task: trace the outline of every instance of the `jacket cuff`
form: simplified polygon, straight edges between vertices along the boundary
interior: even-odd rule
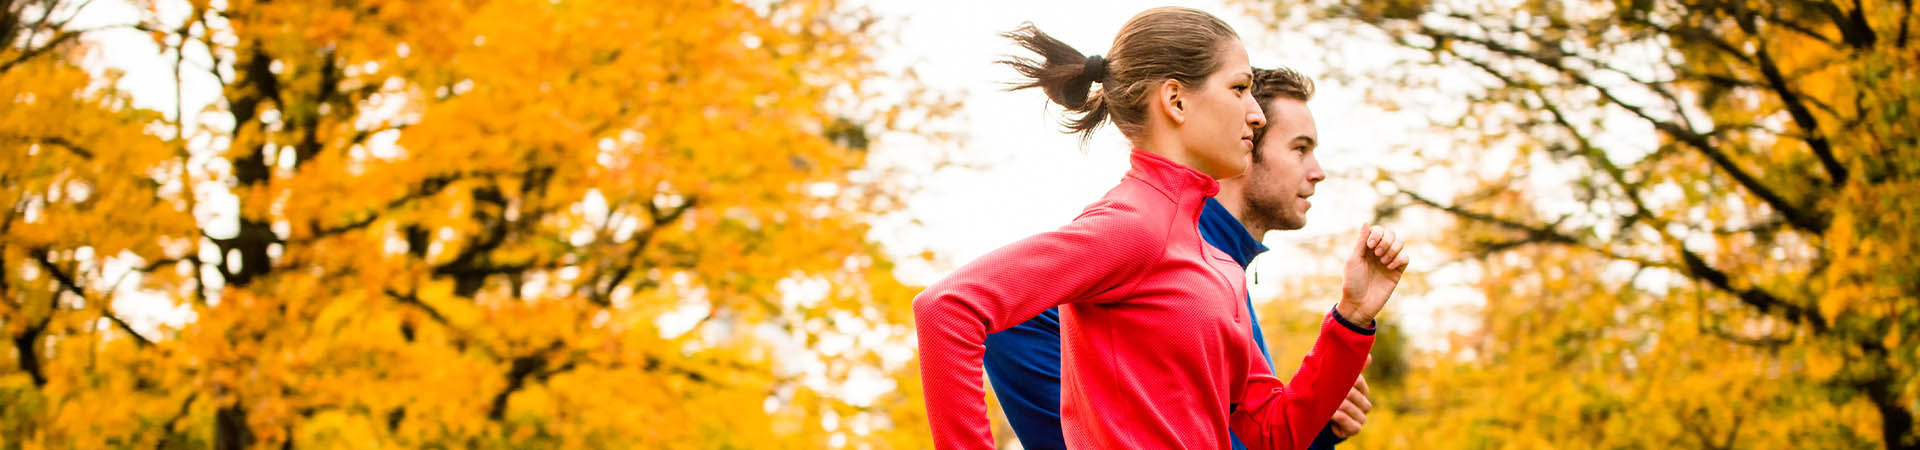
[[[1334,450],[1336,445],[1344,442],[1347,440],[1338,436],[1332,429],[1333,423],[1329,422],[1320,432],[1310,444],[1307,450]]]
[[[1349,330],[1358,334],[1371,336],[1376,333],[1376,327],[1364,327],[1351,321],[1338,313],[1337,307],[1328,313],[1340,324]],[[1374,324],[1377,326],[1377,319]]]

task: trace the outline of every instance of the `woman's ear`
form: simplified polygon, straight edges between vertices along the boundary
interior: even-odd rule
[[[1183,87],[1179,81],[1172,79],[1166,79],[1159,85],[1154,88],[1154,99],[1168,119],[1175,124],[1184,124],[1185,119]]]

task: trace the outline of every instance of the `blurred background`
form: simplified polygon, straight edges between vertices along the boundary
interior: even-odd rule
[[[1126,141],[1109,128],[1082,144],[1037,91],[1005,92],[1014,72],[992,62],[1018,49],[996,35],[1029,21],[1089,54],[1103,53],[1117,28],[1152,2],[891,2],[844,0],[0,0],[0,333],[0,448],[929,448],[913,340],[911,300],[920,287],[997,246],[1062,225],[1114,184],[1126,167]],[[1912,0],[1216,1],[1190,3],[1233,24],[1258,67],[1289,67],[1315,78],[1321,161],[1329,170],[1304,230],[1271,233],[1248,275],[1280,373],[1292,372],[1337,292],[1341,251],[1370,222],[1408,234],[1416,263],[1388,309],[1369,375],[1376,408],[1349,448],[1915,448],[1920,346],[1920,206],[1905,195],[1920,195],[1920,38]],[[1019,448],[1002,420],[994,419],[1003,448]]]

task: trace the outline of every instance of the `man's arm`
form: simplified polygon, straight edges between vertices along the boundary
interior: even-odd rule
[[[1331,450],[1359,432],[1366,420],[1366,414],[1372,410],[1371,400],[1367,397],[1369,390],[1362,375],[1350,390],[1346,399],[1326,426],[1320,432],[1309,446],[1307,450]],[[1367,360],[1370,364],[1370,355]]]
[[[1330,425],[1331,433],[1342,441],[1351,437],[1359,432],[1366,421],[1366,416],[1373,407],[1369,398],[1369,389],[1363,376],[1357,380],[1355,385],[1349,393],[1346,401],[1336,413]],[[1330,444],[1327,448],[1332,448]]]
[[[1024,449],[1032,450],[1066,450],[1059,416],[1061,359],[1058,314],[1057,309],[1050,309],[1040,315],[1007,330],[988,334],[984,366],[1002,410]]]

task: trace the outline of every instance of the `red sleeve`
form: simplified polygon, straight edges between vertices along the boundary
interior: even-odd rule
[[[1312,349],[1307,353],[1299,370],[1288,384],[1283,385],[1264,362],[1253,364],[1247,387],[1230,421],[1232,431],[1249,450],[1305,449],[1330,419],[1358,378],[1374,339],[1374,335],[1356,332],[1354,327],[1336,321],[1335,313],[1329,313],[1322,324],[1321,333]]]
[[[1149,266],[1164,253],[1164,230],[1154,231],[1151,225],[1119,210],[1125,204],[1092,209],[1063,228],[1022,240],[985,255],[931,286],[915,298],[914,308],[926,408],[937,449],[992,449],[992,440],[983,387],[982,359],[986,334],[1009,328],[1062,303],[1124,300],[1144,268]]]

